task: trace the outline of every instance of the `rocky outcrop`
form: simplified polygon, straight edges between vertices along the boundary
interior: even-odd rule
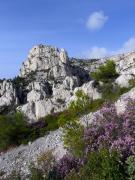
[[[102,94],[99,92],[98,88],[95,83],[94,81],[89,81],[91,82],[85,83],[80,87],[76,87],[73,92],[73,96],[71,96],[71,98],[69,102],[67,103],[69,103],[74,100],[76,100],[76,93],[79,89],[79,91],[83,91],[91,100],[101,99],[102,98]]]
[[[71,58],[71,63],[74,65],[84,67],[82,68],[88,71],[91,72],[95,71],[98,67],[105,63],[107,60],[111,60],[115,61],[116,65],[116,69],[119,74],[135,74],[135,51],[131,52],[122,54],[116,55],[111,56],[100,59],[79,59]]]
[[[114,60],[116,63],[116,69],[119,74],[135,74],[135,52],[133,51],[134,52],[125,53],[127,54],[122,54],[110,57],[110,59]]]
[[[63,49],[59,50],[59,49],[54,47],[41,45],[37,45],[39,46],[34,46],[30,51],[28,57],[28,58],[23,64],[20,70],[20,75],[21,77],[25,77],[32,72],[37,72],[39,71],[44,73],[44,77],[47,79],[48,78],[56,79],[62,77],[66,77],[67,75],[71,75],[71,73],[69,67],[67,66],[68,62],[68,56],[65,50]]]
[[[0,108],[1,112],[7,107],[14,106],[15,104],[18,106],[17,109],[23,112],[28,118],[30,123],[37,121],[41,118],[49,114],[65,110],[70,102],[75,98],[75,92],[78,90],[82,90],[92,99],[98,99],[102,96],[95,84],[90,78],[89,74],[97,69],[101,65],[109,59],[115,60],[116,65],[116,69],[120,76],[116,79],[115,83],[122,87],[128,87],[130,79],[134,78],[135,70],[135,52],[128,53],[107,58],[102,59],[88,60],[78,60],[74,58],[70,59],[67,53],[64,49],[59,49],[55,47],[43,45],[38,45],[33,47],[30,51],[26,60],[22,65],[20,72],[20,79],[23,79],[25,81],[18,87],[13,87],[12,83],[7,81],[0,84],[1,89],[0,92]]]
[[[57,112],[62,111],[67,108],[68,103],[72,95],[75,88],[80,86],[86,82],[90,79],[88,72],[77,66],[72,66],[69,60],[67,52],[63,49],[59,50],[58,48],[49,46],[39,45],[32,48],[29,53],[27,60],[23,64],[20,71],[20,78],[28,79],[26,78],[33,79],[25,88],[27,90],[25,103],[18,107],[17,109],[23,112],[27,116],[30,121],[28,122],[33,122],[37,121],[48,114]]]
[[[16,92],[11,81],[8,81],[4,80],[0,82],[0,113],[9,111],[10,110],[18,103],[18,98],[17,100]]]
[[[129,81],[133,79],[135,77],[131,74],[121,74],[115,81],[115,83],[121,87],[129,87],[130,83],[129,85]]]
[[[115,105],[117,109],[117,113],[120,114],[124,112],[127,104],[130,99],[131,99],[135,100],[135,88],[132,89],[128,92],[122,95],[115,104]]]

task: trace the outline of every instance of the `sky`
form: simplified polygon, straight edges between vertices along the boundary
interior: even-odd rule
[[[56,46],[59,48],[64,48],[67,50],[70,57],[97,58],[119,53],[135,50],[135,0],[0,0],[0,78],[11,78],[17,75],[23,61],[27,59],[28,52],[34,45],[41,44]]]

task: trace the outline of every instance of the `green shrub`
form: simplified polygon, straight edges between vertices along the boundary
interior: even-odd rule
[[[132,156],[128,157],[128,158],[126,162],[128,166],[127,169],[127,171],[129,176],[129,180],[135,180],[135,156]]]
[[[55,130],[59,128],[58,124],[58,120],[59,116],[60,113],[55,113],[53,114],[47,115],[44,119],[44,120],[46,124],[46,128],[44,128],[48,131],[52,131]]]
[[[33,141],[38,138],[41,137],[42,137],[48,134],[49,131],[53,131],[58,129],[59,127],[58,123],[59,115],[62,113],[53,113],[55,114],[50,114],[43,118],[38,121],[38,122],[28,126],[29,130],[29,133],[27,137],[26,138],[27,142],[32,141]]]
[[[69,106],[69,110],[73,113],[75,113],[78,117],[81,113],[81,115],[88,112],[89,107],[90,103],[90,99],[89,98],[82,90],[78,90],[75,95],[76,95],[76,100],[72,101],[70,105]]]
[[[65,111],[64,111],[59,115],[58,122],[59,127],[64,127],[66,123],[69,123],[71,121],[77,120],[75,119],[77,118],[75,113],[71,110],[67,110]]]
[[[26,86],[33,81],[35,81],[36,77],[35,78],[36,72],[37,71],[33,71],[31,72],[30,72],[28,76],[24,78],[19,76],[18,76],[13,79],[12,80],[13,84],[15,88],[19,88],[23,86]]]
[[[79,172],[77,172],[73,170],[67,175],[66,180],[83,180],[81,179],[90,180],[125,180],[126,176],[124,171],[124,167],[121,161],[119,154],[116,152],[111,152],[110,154],[109,150],[102,149],[100,152],[91,152],[87,157],[87,162],[84,166],[80,168]]]
[[[130,80],[129,79],[129,83],[130,87],[135,87],[135,78],[134,78]]]
[[[118,85],[111,83],[104,83],[100,88],[100,90],[102,94],[102,99],[106,100],[107,101],[113,101],[117,100],[120,96],[130,90],[130,86],[129,88],[123,87],[119,87]]]
[[[84,148],[83,134],[84,128],[83,126],[76,122],[71,122],[67,124],[65,128],[64,138],[63,136],[63,138],[65,147],[70,150],[73,155],[77,157],[81,157],[83,156]]]
[[[45,180],[43,176],[43,174],[42,170],[39,169],[34,166],[36,165],[31,164],[30,169],[29,167],[31,175],[30,180]]]
[[[125,180],[125,176],[124,169],[121,163],[120,156],[116,153],[118,152],[111,152],[110,154],[109,150],[106,150],[104,149],[99,152],[91,152],[88,156],[88,161],[84,167],[82,168],[81,169],[79,173],[81,178],[84,177],[85,179],[89,179],[90,176],[91,178],[91,180],[106,180],[104,179],[113,180]]]
[[[101,108],[105,101],[104,99],[99,99],[91,101],[91,103],[89,105],[89,112],[92,112],[96,111]]]
[[[22,114],[18,113],[17,113],[13,115],[4,116],[0,115],[0,150],[2,150],[8,148],[10,146],[19,145],[20,143],[25,142],[25,137],[28,133],[28,129],[25,120],[24,122],[24,118]]]
[[[92,78],[96,80],[97,81],[108,82],[108,81],[113,79],[117,77],[118,77],[118,75],[116,71],[116,66],[114,61],[110,60],[108,60],[105,65],[101,65],[98,70],[94,72],[91,74]]]
[[[81,180],[81,178],[77,172],[73,169],[74,170],[71,170],[67,177],[66,176],[65,180]]]

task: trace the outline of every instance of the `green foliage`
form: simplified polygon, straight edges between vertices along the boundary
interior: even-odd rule
[[[97,81],[108,82],[108,81],[113,79],[117,77],[118,75],[116,71],[116,66],[114,61],[110,60],[108,60],[105,65],[101,65],[98,70],[92,73],[91,75],[93,78],[94,79]]]
[[[130,90],[130,86],[129,88],[123,87],[122,88],[117,85],[116,85],[112,83],[104,83],[100,88],[101,93],[102,91],[102,99],[103,99],[107,101],[114,101],[118,99],[118,97],[119,97],[124,93],[125,93]]]
[[[99,152],[91,152],[88,156],[88,161],[86,165],[82,168],[80,172],[82,178],[83,175],[87,180],[90,176],[91,178],[91,180],[102,180],[106,179],[113,180],[124,180],[124,170],[120,162],[120,158],[118,154],[115,152],[110,153],[108,150],[107,150],[104,149]]]
[[[21,77],[18,76],[16,77],[12,80],[14,87],[18,88],[22,87],[25,83],[25,79]]]
[[[45,135],[49,131],[55,130],[59,128],[57,119],[58,117],[57,113],[56,116],[56,118],[54,115],[50,115],[45,118],[45,119],[40,121],[37,123],[30,125],[28,125],[26,121],[24,116],[20,113],[14,113],[16,114],[8,115],[0,115],[0,151],[2,151],[8,149],[9,147],[16,146],[21,144],[25,144],[36,139]]]
[[[13,79],[12,80],[13,83],[16,88],[18,88],[22,86],[26,86],[31,82],[35,80],[36,71],[34,71],[30,72],[27,76],[27,77],[24,78],[19,76],[18,76]]]
[[[79,172],[71,171],[67,177],[65,178],[68,180],[83,180],[81,179],[90,180],[106,180],[104,179],[111,180],[125,180],[125,175],[121,160],[119,154],[116,152],[111,152],[110,154],[109,150],[102,149],[100,152],[91,152],[89,155],[88,153],[87,162],[82,168],[80,168]]]
[[[72,170],[71,171],[65,179],[66,180],[81,180],[79,175],[74,169]]]
[[[58,122],[59,114],[61,113],[56,113],[48,115],[44,118],[44,120],[46,124],[46,129],[45,127],[46,131],[52,131],[58,129],[59,125],[58,127]]]
[[[129,180],[135,180],[135,156],[132,156],[128,157],[128,158],[126,162],[128,166],[127,169],[129,177]]]
[[[130,80],[129,79],[129,84],[131,87],[135,87],[135,78],[134,78]]]
[[[96,111],[101,108],[105,101],[104,99],[99,99],[91,101],[91,103],[89,105],[89,112],[92,112]]]
[[[8,148],[9,146],[18,145],[23,142],[22,141],[23,139],[25,142],[25,136],[28,132],[28,127],[27,129],[26,122],[25,123],[24,118],[22,114],[18,113],[17,113],[13,115],[4,116],[0,115],[0,150],[2,150]]]
[[[56,114],[51,114],[46,116],[46,117],[39,120],[38,122],[28,126],[29,130],[29,132],[27,136],[26,135],[26,140],[27,142],[32,141],[33,141],[38,138],[48,134],[49,131],[53,131],[59,128],[58,123],[58,121],[59,113],[54,113]]]
[[[59,127],[64,127],[66,123],[69,123],[71,121],[75,121],[77,117],[76,116],[75,112],[74,112],[71,110],[67,110],[65,111],[64,111],[59,115],[58,122]]]
[[[30,169],[31,176],[30,179],[33,180],[45,180],[43,176],[43,174],[42,170],[39,169],[34,166],[36,165],[31,164]]]
[[[64,138],[63,136],[63,138],[65,147],[71,151],[74,156],[78,157],[82,157],[83,155],[84,150],[84,146],[83,135],[84,127],[79,124],[80,123],[75,122],[71,122],[67,124],[65,128]]]
[[[78,116],[84,114],[84,113],[88,113],[89,106],[90,104],[90,100],[88,96],[81,90],[78,90],[75,95],[76,95],[76,97],[77,99],[71,102],[70,107],[69,105],[69,109],[70,111]]]

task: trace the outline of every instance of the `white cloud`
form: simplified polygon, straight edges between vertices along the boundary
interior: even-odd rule
[[[103,11],[98,11],[100,12],[95,12],[90,15],[86,23],[86,27],[91,30],[98,30],[102,28],[107,21],[108,20],[108,16],[105,16]]]
[[[133,37],[131,38],[123,44],[122,48],[121,48],[117,51],[120,53],[127,52],[135,50],[135,38]]]
[[[95,58],[93,59],[104,57],[108,55],[108,52],[106,48],[103,47],[99,47],[96,46],[92,47],[89,51],[85,52],[86,57],[91,58]]]
[[[100,58],[112,55],[124,53],[132,51],[135,51],[135,38],[133,37],[132,37],[123,44],[120,49],[112,51],[110,51],[106,48],[105,47],[101,47],[95,46],[90,48],[90,50],[87,50],[87,51],[83,53],[86,58]]]

